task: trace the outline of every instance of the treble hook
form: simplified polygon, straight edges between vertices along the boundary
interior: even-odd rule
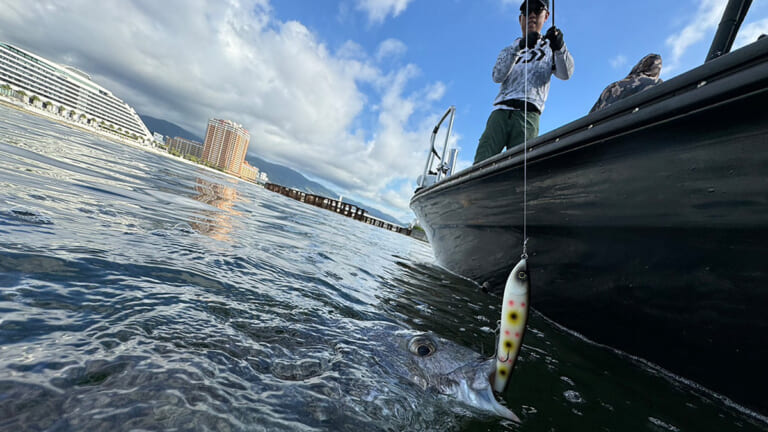
[[[498,356],[499,352],[498,353],[499,347],[499,340],[501,336],[500,334],[501,326],[501,320],[497,320],[497,324],[496,328],[494,332],[496,333],[496,351],[494,355],[495,358],[504,363],[506,363],[510,358],[510,352],[508,349],[506,352],[506,358],[503,359]]]
[[[501,324],[501,320],[497,320],[496,324],[497,324],[496,328],[494,332],[496,336],[495,341],[496,350],[494,354],[494,358],[498,358],[499,342],[501,335],[500,336]],[[498,359],[500,360],[500,361],[505,362],[509,359],[509,351],[507,351],[507,356],[505,360]]]

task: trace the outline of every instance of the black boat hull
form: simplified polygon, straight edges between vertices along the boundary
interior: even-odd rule
[[[610,108],[609,112],[589,116],[534,140],[528,155],[527,215],[533,307],[563,325],[600,342],[653,362],[761,412],[768,413],[768,399],[763,396],[768,380],[763,366],[768,357],[768,328],[766,278],[768,239],[768,104],[768,40],[720,59]],[[442,266],[498,290],[521,253],[523,212],[523,173],[521,149],[513,150],[416,193],[411,203]]]

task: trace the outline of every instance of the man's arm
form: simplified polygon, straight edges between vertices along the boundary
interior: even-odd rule
[[[501,50],[493,69],[492,76],[493,81],[497,83],[502,83],[507,77],[511,71],[516,55],[519,50],[517,40],[515,43]]]
[[[556,77],[562,80],[567,80],[572,76],[574,69],[574,61],[564,42],[563,32],[558,28],[552,25],[545,34],[545,39],[549,40],[549,45],[553,52],[554,61],[553,70]]]
[[[554,75],[561,80],[568,80],[573,75],[574,69],[574,61],[570,53],[564,44],[559,50],[554,51]]]

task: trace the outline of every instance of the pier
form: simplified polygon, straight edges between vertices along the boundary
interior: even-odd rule
[[[301,202],[325,209],[350,218],[381,228],[391,231],[410,236],[412,230],[375,217],[368,214],[366,210],[352,204],[329,198],[308,193],[276,184],[270,183],[265,183],[264,187],[269,190]]]

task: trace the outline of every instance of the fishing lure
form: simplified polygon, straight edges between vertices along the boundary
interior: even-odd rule
[[[520,349],[528,317],[529,297],[529,287],[530,283],[527,268],[527,260],[524,258],[519,261],[510,274],[506,283],[503,299],[498,343],[496,353],[496,366],[493,381],[493,388],[497,393],[502,393],[506,387]]]

